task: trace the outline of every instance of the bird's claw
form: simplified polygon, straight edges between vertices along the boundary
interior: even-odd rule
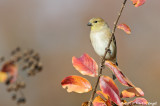
[[[108,48],[107,50],[109,54],[111,54],[111,50]]]

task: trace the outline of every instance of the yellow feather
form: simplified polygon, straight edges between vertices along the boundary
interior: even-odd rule
[[[105,49],[107,46],[112,34],[111,35],[111,31],[109,27],[102,18],[92,18],[89,22],[89,24],[91,27],[90,37],[92,45],[95,51],[98,55],[102,57],[104,55]],[[115,42],[112,40],[110,47],[111,53],[108,53],[105,58],[114,62],[116,62],[116,56],[117,50]]]

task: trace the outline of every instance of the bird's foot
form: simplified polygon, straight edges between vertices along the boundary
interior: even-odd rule
[[[111,50],[108,48],[107,50],[109,54],[111,54]]]

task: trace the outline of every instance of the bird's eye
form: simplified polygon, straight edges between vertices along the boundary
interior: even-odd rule
[[[94,23],[97,23],[99,21],[94,21]]]

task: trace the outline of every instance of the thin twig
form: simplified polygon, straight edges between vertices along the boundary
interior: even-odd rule
[[[100,77],[101,77],[102,73],[102,72],[104,65],[106,59],[105,58],[109,50],[110,45],[114,36],[115,31],[119,20],[123,10],[127,1],[128,0],[124,0],[121,8],[117,18],[114,24],[113,30],[112,31],[112,35],[106,48],[105,51],[104,55],[102,59],[101,64],[99,71],[99,74],[97,79],[96,84],[94,88],[89,101],[88,106],[91,106],[92,104],[93,99],[96,92],[96,90],[98,86]]]

